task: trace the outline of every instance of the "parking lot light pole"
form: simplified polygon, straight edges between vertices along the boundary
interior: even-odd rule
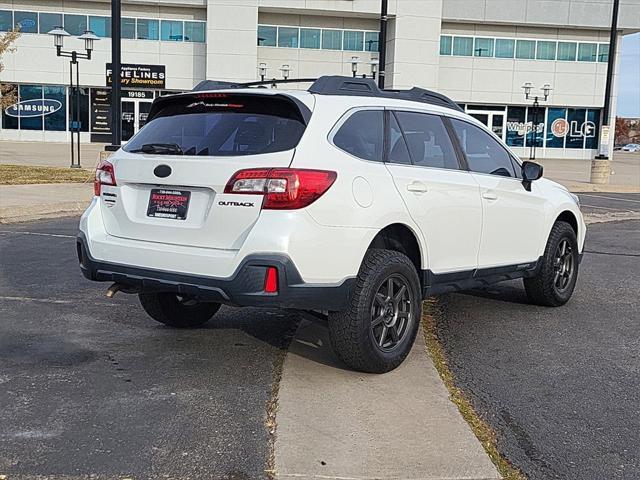
[[[532,135],[529,160],[536,160],[536,152],[537,136],[538,120],[539,101],[547,101],[550,93],[552,89],[549,84],[544,84],[540,90],[544,93],[542,98],[537,95],[533,96],[533,106],[532,125],[531,129]],[[526,82],[522,87],[526,100],[531,100],[531,92],[533,89],[531,82]]]
[[[258,68],[259,72],[260,80],[263,81],[264,81],[267,73],[267,64],[265,63],[260,63]]]
[[[70,63],[70,81],[69,98],[73,96],[75,103],[71,109],[70,129],[71,137],[71,168],[81,168],[80,151],[80,97],[79,74],[79,59],[85,59],[90,60],[94,45],[94,41],[101,40],[92,31],[88,30],[77,38],[84,41],[85,53],[80,53],[75,50],[69,51],[63,50],[64,42],[64,38],[71,35],[60,26],[57,26],[48,33],[53,36],[57,56],[71,58]],[[77,135],[75,146],[74,144],[74,133]],[[75,67],[75,77],[76,79],[74,87],[74,65]]]

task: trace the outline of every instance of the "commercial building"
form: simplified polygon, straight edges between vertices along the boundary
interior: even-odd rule
[[[524,156],[535,142],[540,158],[592,158],[596,153],[604,95],[608,55],[620,55],[608,49],[612,0],[390,0],[386,67],[387,88],[425,87],[447,94]],[[123,4],[122,35],[123,89],[122,110],[123,135],[125,140],[143,126],[153,97],[166,93],[188,90],[203,79],[250,81],[259,79],[261,66],[266,69],[266,77],[315,77],[327,74],[352,74],[352,62],[358,61],[358,74],[369,74],[377,58],[380,0],[124,0]],[[110,101],[107,77],[110,72],[110,5],[108,1],[0,0],[0,31],[19,24],[22,32],[15,53],[6,55],[2,82],[13,84],[20,102],[2,113],[0,140],[69,141],[69,60],[57,57],[49,31],[60,24],[69,34],[64,48],[84,49],[77,37],[89,28],[99,36],[92,59],[80,63],[82,141],[110,141]],[[640,0],[620,0],[619,36],[640,30]],[[532,95],[541,95],[540,88],[547,84],[553,88],[535,116],[531,100],[526,100],[521,86],[529,81],[534,87]],[[615,92],[612,117],[615,113]]]

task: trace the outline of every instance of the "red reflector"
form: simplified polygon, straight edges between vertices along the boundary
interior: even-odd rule
[[[278,293],[278,270],[274,267],[267,267],[265,278],[265,284],[264,289],[265,293]]]

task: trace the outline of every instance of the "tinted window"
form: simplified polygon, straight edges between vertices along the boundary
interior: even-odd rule
[[[333,143],[339,148],[357,157],[367,160],[378,161],[382,161],[383,141],[383,110],[363,110],[355,113],[348,118],[338,130],[333,139]]]
[[[258,46],[276,46],[277,34],[277,28],[272,26],[258,26],[258,35],[257,42]]]
[[[161,20],[161,40],[166,41],[183,41],[183,21],[179,21]]]
[[[79,36],[83,34],[87,29],[87,17],[83,15],[64,14],[64,29],[70,34],[75,36]]]
[[[137,19],[137,38],[145,40],[159,40],[159,21],[157,20]]]
[[[461,146],[466,156],[471,171],[479,173],[483,173],[511,177],[515,176],[512,162],[509,154],[500,144],[497,140],[475,125],[455,119],[451,119],[455,131]]]
[[[13,12],[6,10],[0,10],[0,31],[8,31],[14,29],[13,18]]]
[[[394,115],[392,113],[389,117],[389,138],[388,145],[389,151],[387,159],[390,163],[403,164],[411,164],[411,160],[405,140],[399,125]]]
[[[205,22],[192,22],[186,21],[184,26],[185,34],[185,41],[204,43],[205,41]]]
[[[301,138],[305,128],[300,112],[296,106],[285,100],[251,96],[234,95],[226,96],[223,101],[220,97],[188,96],[175,100],[159,111],[124,147],[124,151],[133,152],[140,149],[146,144],[177,144],[185,155],[200,156],[240,156],[270,153],[289,150],[295,147]]]
[[[19,26],[21,33],[38,33],[38,14],[34,12],[28,12],[14,11],[14,20],[15,24]]]
[[[459,169],[456,155],[447,131],[440,117],[436,115],[408,112],[395,112],[407,144],[413,164],[425,167]]]
[[[52,13],[42,13],[42,11],[39,15],[39,32],[42,34],[46,34],[55,28],[55,27],[63,25],[62,14]]]

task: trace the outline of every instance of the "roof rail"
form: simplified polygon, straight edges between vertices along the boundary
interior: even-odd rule
[[[460,106],[444,95],[428,90],[416,87],[409,90],[380,90],[373,79],[365,78],[338,76],[322,76],[307,90],[312,94],[326,95],[363,96],[406,100],[431,104],[453,109],[459,111],[463,111]]]
[[[317,78],[289,78],[287,79],[276,79],[255,81],[243,83],[230,82],[213,80],[204,80],[198,83],[191,91],[221,90],[226,89],[260,87],[264,87],[282,84],[295,83],[313,83],[317,81]]]

